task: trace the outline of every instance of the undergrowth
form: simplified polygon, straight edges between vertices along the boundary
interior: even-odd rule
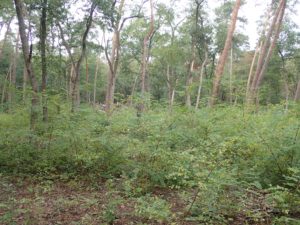
[[[232,220],[237,215],[244,213],[254,220],[261,216],[253,213],[247,204],[248,192],[266,193],[269,206],[274,208],[277,221],[293,220],[300,214],[299,201],[300,179],[299,175],[300,161],[300,113],[299,106],[295,105],[286,113],[281,105],[265,107],[257,113],[247,112],[243,107],[221,107],[217,109],[202,109],[196,112],[176,106],[172,111],[154,109],[137,118],[134,108],[121,108],[109,117],[102,112],[86,107],[74,114],[70,114],[66,107],[61,107],[60,113],[51,112],[48,124],[39,123],[35,132],[29,130],[27,120],[28,115],[26,110],[21,108],[12,114],[0,114],[0,167],[1,173],[14,176],[36,177],[47,180],[59,180],[86,179],[93,182],[117,178],[122,180],[122,189],[127,196],[139,198],[140,208],[136,209],[137,215],[147,214],[146,217],[157,217],[159,221],[165,221],[169,215],[168,209],[161,213],[160,208],[168,208],[162,200],[153,199],[147,200],[144,195],[158,188],[189,190],[185,196],[191,207],[188,211],[190,218],[208,224],[214,221],[221,223]],[[148,207],[149,201],[155,202]]]

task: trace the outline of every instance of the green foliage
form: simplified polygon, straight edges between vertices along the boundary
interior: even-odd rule
[[[179,107],[174,107],[173,112],[163,111],[159,105],[137,117],[135,109],[125,107],[118,109],[109,117],[102,113],[86,107],[71,115],[67,111],[67,106],[61,105],[60,115],[55,109],[56,105],[49,106],[49,124],[39,123],[35,132],[28,130],[28,120],[23,119],[28,116],[27,110],[21,109],[12,114],[0,114],[0,126],[5,128],[0,130],[0,168],[2,173],[37,177],[50,180],[61,179],[87,179],[93,182],[103,179],[119,179],[123,182],[119,189],[128,197],[140,197],[141,215],[158,220],[166,220],[168,216],[162,202],[156,199],[149,199],[159,208],[150,208],[151,204],[147,205],[143,195],[160,188],[183,190],[199,189],[196,201],[191,210],[193,219],[207,223],[224,222],[234,219],[236,215],[245,213],[242,209],[247,207],[247,216],[256,220],[263,216],[248,208],[248,189],[252,191],[264,189],[271,193],[269,197],[273,207],[289,218],[298,213],[296,206],[299,202],[299,171],[300,157],[298,149],[300,148],[299,133],[299,109],[297,105],[291,105],[287,113],[281,105],[263,108],[256,114],[246,112],[242,107],[220,107],[216,110],[204,109],[195,112]],[[115,216],[116,203],[107,208],[105,216],[108,221],[112,221]],[[192,200],[194,196],[192,191],[186,198]],[[271,186],[276,188],[267,189]]]
[[[154,220],[160,223],[170,221],[171,216],[170,207],[166,201],[157,197],[145,196],[138,199],[137,198],[137,203],[135,207],[135,214],[140,217],[145,218],[150,220]]]

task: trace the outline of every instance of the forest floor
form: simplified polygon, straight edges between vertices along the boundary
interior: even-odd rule
[[[0,185],[0,224],[37,224],[42,225],[59,224],[63,224],[67,225],[72,224],[112,224],[116,225],[143,224],[197,225],[200,221],[192,221],[191,217],[184,216],[184,213],[188,207],[188,203],[181,197],[179,192],[175,190],[165,189],[155,189],[151,195],[165,200],[170,205],[171,215],[169,220],[162,221],[141,216],[136,214],[136,198],[127,196],[118,190],[118,187],[110,188],[105,182],[96,184],[76,181],[70,181],[66,182],[45,180],[41,181],[30,179],[7,177],[1,176]],[[257,221],[250,219],[245,215],[238,215],[234,218],[230,219],[230,223],[219,223],[222,224],[231,224],[235,225],[240,224],[271,224],[269,214],[262,195],[260,196],[249,196],[249,207],[256,207],[257,212],[264,215],[265,219]],[[209,224],[204,221],[202,224]]]

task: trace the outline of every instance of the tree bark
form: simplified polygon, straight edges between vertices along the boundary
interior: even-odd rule
[[[254,98],[257,98],[257,92],[265,73],[265,72],[270,60],[278,38],[280,33],[280,30],[285,10],[286,6],[286,0],[281,0],[277,9],[275,12],[273,19],[268,31],[264,42],[260,51],[259,58],[257,63],[256,70],[251,86],[249,96],[249,103],[254,101]],[[271,41],[272,37],[273,35],[273,41],[272,39]]]
[[[88,60],[87,56],[85,57],[86,69],[85,67],[86,71],[86,81],[87,87],[89,90],[89,73]],[[86,100],[89,104],[91,100],[90,97],[90,92],[88,89],[86,92]]]
[[[92,25],[93,19],[93,15],[96,7],[96,3],[92,3],[86,23],[86,27],[81,41],[81,50],[80,55],[77,61],[74,58],[71,52],[71,47],[70,47],[65,39],[63,29],[59,22],[57,20],[56,23],[60,31],[61,36],[63,44],[64,45],[69,56],[74,69],[74,76],[71,76],[71,86],[72,86],[70,91],[71,93],[71,99],[72,103],[71,112],[75,112],[78,107],[79,107],[80,101],[80,92],[79,88],[80,84],[79,85],[80,79],[80,70],[83,59],[86,53],[86,43],[89,32]]]
[[[267,55],[261,69],[259,72],[257,80],[255,85],[254,90],[257,90],[259,87],[263,78],[269,63],[274,50],[276,46],[277,41],[279,37],[281,29],[281,25],[283,20],[284,15],[286,6],[286,0],[282,0],[282,5],[278,7],[280,7],[280,12],[276,21],[276,24],[274,32],[274,36],[268,51],[267,54]]]
[[[252,61],[248,77],[246,91],[246,98],[245,100],[248,104],[249,100],[249,96],[250,88],[253,77],[252,78],[253,73],[256,60],[258,54],[262,46],[262,41],[261,44],[259,46],[257,45]]]
[[[107,79],[106,102],[105,100],[105,110],[108,114],[111,110],[114,102],[115,84],[116,80],[117,72],[119,61],[120,41],[120,34],[118,28],[116,28],[113,35],[112,44],[112,48],[110,57],[109,57],[106,49],[106,57],[109,65],[109,69]]]
[[[7,24],[7,28],[4,35],[4,38],[1,45],[0,50],[0,61],[2,60],[3,52],[3,51],[7,38],[8,35],[10,30],[10,27],[13,17],[12,17],[8,20]]]
[[[119,64],[120,46],[120,33],[127,18],[124,19],[122,23],[121,22],[121,16],[123,12],[123,8],[125,3],[125,0],[121,0],[118,10],[119,15],[117,19],[113,24],[114,31],[112,41],[112,48],[110,56],[108,54],[107,49],[105,49],[105,55],[109,65],[109,70],[107,76],[107,86],[106,90],[105,109],[106,113],[110,113],[112,109],[112,106],[114,102],[115,84],[117,77],[117,72]]]
[[[99,60],[97,56],[96,61],[96,66],[94,78],[93,91],[93,104],[95,107],[96,103],[96,100],[97,86],[98,73],[100,61],[100,58]]]
[[[47,68],[46,49],[47,29],[47,9],[48,5],[47,0],[43,0],[42,7],[42,14],[40,20],[40,40],[41,56],[41,60],[42,80],[42,99],[43,117],[43,121],[46,122],[48,121],[48,116],[47,97],[46,93],[47,81]]]
[[[210,107],[213,107],[215,105],[219,92],[221,79],[223,74],[226,61],[227,57],[228,57],[228,53],[232,44],[233,35],[235,30],[239,9],[241,4],[241,0],[236,0],[236,2],[233,10],[231,19],[231,23],[229,27],[225,44],[223,51],[221,55],[215,72],[215,76],[213,84],[212,95],[209,104]]]
[[[146,89],[146,75],[148,68],[148,59],[147,61],[149,54],[149,41],[151,37],[154,32],[154,17],[153,6],[153,2],[154,1],[150,0],[150,8],[151,14],[149,31],[148,32],[144,38],[143,45],[142,57],[141,62],[141,94],[143,99],[147,90]]]
[[[15,101],[16,83],[17,64],[19,53],[19,34],[18,32],[15,44],[15,50],[13,55],[12,64],[10,80],[10,89],[8,99],[8,101],[11,108],[12,105]]]
[[[23,53],[26,69],[27,74],[29,78],[33,92],[32,94],[31,109],[31,116],[30,125],[32,130],[36,129],[35,128],[36,122],[38,118],[38,83],[35,76],[34,72],[32,68],[31,58],[32,54],[32,46],[29,47],[28,42],[28,38],[26,34],[26,27],[24,19],[24,14],[23,16],[24,8],[23,1],[21,0],[14,0],[17,16],[19,24],[19,32],[21,40]]]
[[[198,91],[197,96],[195,108],[197,110],[199,106],[201,94],[202,89],[203,79],[205,67],[207,65],[208,59],[208,54],[206,50],[205,54],[205,58],[203,62],[202,63],[200,72],[199,81]]]
[[[300,100],[300,79],[298,82],[297,88],[295,94],[294,100],[297,102],[299,102]]]

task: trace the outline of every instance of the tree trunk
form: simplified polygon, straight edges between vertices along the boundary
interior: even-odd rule
[[[31,129],[34,130],[35,128],[36,122],[38,118],[38,85],[34,72],[32,68],[31,60],[32,52],[32,47],[31,45],[29,49],[28,40],[28,38],[26,34],[26,26],[24,20],[24,8],[23,1],[21,0],[14,0],[17,16],[19,24],[19,32],[21,40],[23,53],[26,69],[31,85],[33,91],[32,96],[31,118],[30,125],[31,125]]]
[[[285,0],[281,0],[279,5],[276,11],[271,24],[268,31],[263,45],[262,46],[257,64],[256,71],[251,85],[249,98],[250,98],[249,102],[253,102],[255,97],[256,98],[258,97],[257,92],[270,60],[277,41],[278,37],[280,33],[280,29],[284,14],[286,6],[286,2]],[[271,39],[273,35],[273,39],[271,43],[271,40]]]
[[[193,76],[192,72],[194,67],[195,59],[195,46],[194,41],[193,39],[192,48],[192,58],[190,59],[190,63],[188,65],[188,69],[186,77],[185,97],[185,104],[187,107],[191,107],[192,103],[191,102],[191,88],[193,81]]]
[[[230,61],[229,76],[229,84],[230,94],[229,99],[231,105],[233,101],[233,84],[232,86],[233,78],[233,46],[231,46],[230,53]]]
[[[208,54],[206,50],[205,54],[205,58],[203,62],[202,63],[200,72],[199,81],[198,91],[197,96],[195,108],[197,110],[199,106],[201,94],[202,87],[203,81],[203,79],[205,67],[207,65],[208,59]]]
[[[110,57],[109,57],[106,49],[106,57],[109,65],[109,69],[107,77],[107,88],[106,92],[105,111],[108,113],[110,113],[112,106],[114,102],[115,82],[116,80],[118,66],[119,60],[120,40],[120,34],[118,28],[115,28],[112,41],[112,48]]]
[[[294,100],[298,102],[300,101],[300,79],[298,82],[297,88],[295,94]]]
[[[257,45],[252,61],[248,77],[246,91],[246,98],[245,100],[247,104],[249,101],[249,97],[250,87],[252,80],[252,76],[256,60],[258,54],[262,46],[262,41],[259,46]]]
[[[10,80],[10,89],[8,95],[8,100],[10,107],[15,101],[16,83],[16,82],[17,64],[19,52],[19,34],[18,32],[15,44],[15,50],[13,55],[12,64]]]
[[[93,92],[93,104],[95,107],[96,103],[96,99],[97,87],[98,69],[99,71],[100,58],[99,60],[97,56],[96,61],[96,68],[94,77]]]
[[[41,56],[41,60],[42,80],[42,97],[43,117],[43,121],[46,122],[48,121],[48,116],[47,97],[46,93],[47,79],[47,68],[46,49],[47,29],[47,9],[48,5],[47,0],[43,0],[42,7],[42,14],[40,20],[40,40]]]
[[[236,1],[232,14],[230,27],[229,27],[225,44],[224,49],[221,55],[216,69],[215,76],[213,84],[212,95],[209,104],[211,108],[215,105],[219,92],[221,79],[223,74],[226,61],[227,57],[228,57],[228,53],[232,44],[233,35],[235,30],[239,9],[241,4],[241,0],[236,0]]]
[[[146,74],[148,69],[148,65],[147,61],[149,54],[149,41],[154,31],[154,19],[153,6],[153,2],[154,1],[150,0],[150,9],[151,13],[150,26],[149,30],[147,34],[144,38],[143,45],[142,57],[141,62],[141,94],[143,99],[145,97],[146,87]],[[142,109],[143,111],[143,106]]]
[[[4,35],[4,40],[3,38],[2,44],[0,48],[0,62],[2,59],[3,53],[3,49],[6,43],[7,37],[10,30],[10,26],[13,18],[12,16],[8,21],[7,24],[7,28]]]
[[[276,27],[275,25],[274,36],[271,45],[268,50],[267,55],[260,71],[259,72],[256,84],[254,90],[258,90],[258,89],[266,71],[267,67],[269,63],[274,50],[276,46],[277,41],[279,37],[281,29],[281,25],[283,20],[284,15],[286,6],[286,0],[282,0],[282,5],[278,7],[280,7],[280,12],[278,17],[276,21]]]
[[[107,86],[106,90],[105,109],[106,113],[108,114],[111,112],[112,106],[114,102],[115,84],[117,77],[117,72],[119,64],[120,41],[120,33],[126,20],[125,18],[121,24],[121,16],[123,12],[123,8],[125,3],[125,0],[121,0],[118,10],[119,15],[118,19],[114,22],[113,23],[114,32],[112,40],[112,46],[111,55],[109,56],[106,48],[105,51],[105,55],[109,65],[109,70],[107,76]]]
[[[72,103],[71,112],[75,112],[75,110],[79,107],[80,101],[80,71],[82,62],[84,57],[86,53],[86,43],[89,32],[92,25],[93,19],[93,15],[96,8],[96,3],[92,3],[86,23],[86,27],[84,32],[83,35],[81,43],[81,52],[79,57],[77,61],[75,61],[71,52],[71,49],[64,37],[64,34],[63,29],[58,21],[56,21],[56,23],[60,31],[63,44],[64,45],[69,56],[73,67],[74,69],[74,76],[71,76],[71,86],[72,86],[70,91],[71,93],[71,99]]]
[[[88,60],[86,55],[85,59],[86,61],[86,81],[87,87],[89,90],[89,73]],[[90,93],[88,89],[86,92],[86,100],[89,104],[90,102],[91,99],[90,98]]]

